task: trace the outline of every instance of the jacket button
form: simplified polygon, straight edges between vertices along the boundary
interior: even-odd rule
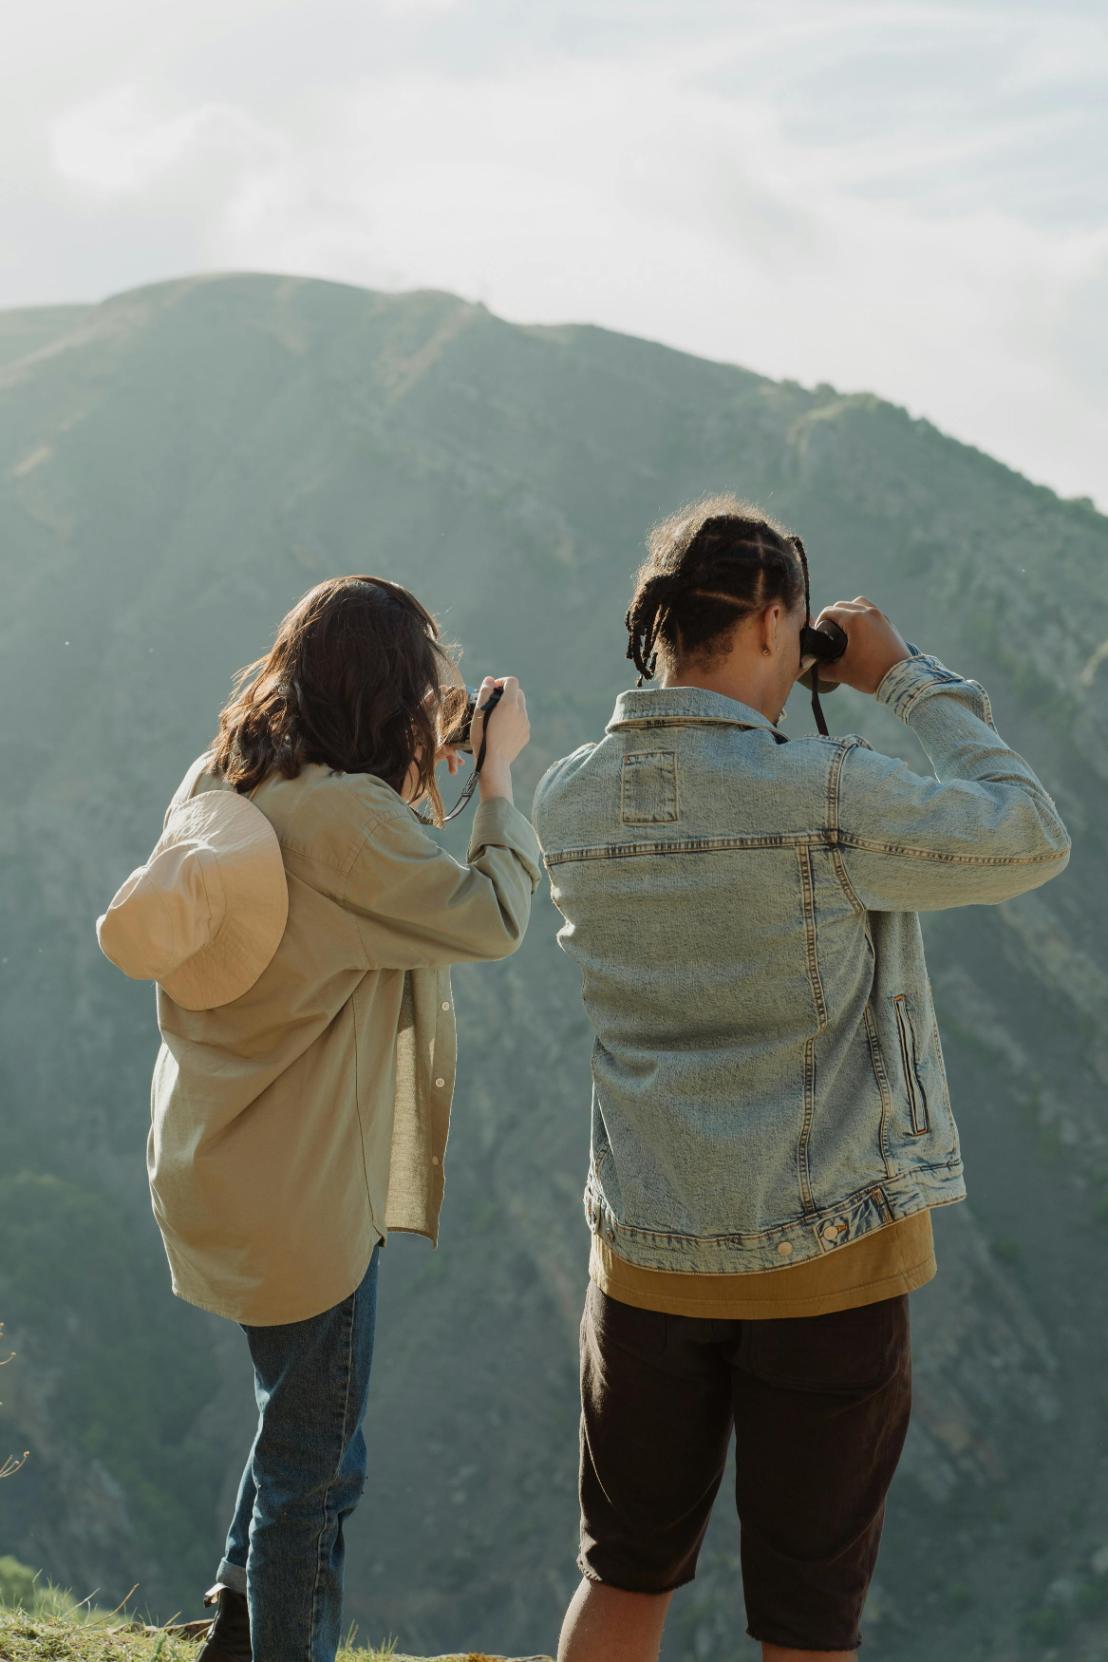
[[[443,1001],[441,1007],[444,1011],[448,1011],[451,1007],[449,1001]]]
[[[442,1076],[435,1079],[435,1083],[436,1087],[443,1087],[445,1084],[445,1080]]]
[[[437,1167],[440,1163],[440,1157],[434,1154],[431,1158],[432,1165]]]
[[[830,1242],[835,1242],[838,1238],[839,1231],[835,1223],[828,1223],[822,1231],[824,1239]]]
[[[786,1257],[791,1255],[793,1251],[792,1245],[787,1241],[782,1241],[778,1243],[777,1250],[780,1256]]]

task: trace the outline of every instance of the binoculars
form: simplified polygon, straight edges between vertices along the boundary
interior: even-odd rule
[[[836,661],[843,655],[847,646],[847,633],[832,619],[828,619],[818,628],[807,625],[802,628],[800,642],[802,673],[799,678],[800,683],[813,693],[826,694],[835,690],[839,683],[825,681],[819,678],[818,666]]]
[[[847,634],[833,619],[828,619],[818,628],[807,625],[801,630],[800,643],[802,670],[799,680],[808,690],[824,694],[834,691],[839,683],[822,681],[818,676],[818,666],[836,661],[846,650]],[[466,688],[466,702],[460,714],[450,720],[441,743],[472,754],[471,731],[480,689]],[[486,712],[492,709],[502,696],[503,689],[495,685],[484,706]]]

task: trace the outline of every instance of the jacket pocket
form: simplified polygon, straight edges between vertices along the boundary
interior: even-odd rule
[[[930,1128],[927,1096],[922,1082],[916,1038],[907,994],[894,995],[893,1000],[901,1059],[911,1118],[912,1134],[924,1135]]]
[[[676,822],[678,815],[677,761],[675,751],[655,750],[625,754],[621,763],[620,802],[622,824]]]

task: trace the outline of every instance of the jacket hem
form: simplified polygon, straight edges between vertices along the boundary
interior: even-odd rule
[[[963,1164],[961,1160],[918,1167],[874,1182],[831,1205],[762,1230],[705,1236],[648,1229],[616,1219],[592,1172],[585,1190],[584,1206],[590,1230],[601,1235],[615,1253],[637,1268],[724,1275],[779,1270],[822,1257],[895,1221],[936,1206],[956,1203],[966,1197]]]

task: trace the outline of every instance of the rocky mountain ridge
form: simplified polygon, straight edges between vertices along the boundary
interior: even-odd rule
[[[322,575],[377,570],[411,584],[463,646],[465,674],[519,673],[527,689],[534,739],[516,771],[520,805],[549,761],[599,733],[628,674],[622,616],[648,524],[702,491],[736,488],[801,531],[811,556],[815,602],[870,593],[920,645],[987,685],[1000,729],[1039,768],[1075,839],[1071,869],[1054,885],[1002,907],[935,914],[924,924],[971,1199],[936,1216],[939,1278],[913,1297],[917,1402],[867,1621],[875,1656],[929,1662],[938,1652],[1022,1662],[1061,1642],[1091,1662],[1108,1657],[1101,1612],[1108,1597],[1108,1486],[1097,1382],[1108,1360],[1108,1295],[1095,1271],[1108,1246],[1105,850],[1108,523],[876,398],[779,383],[591,327],[517,327],[443,293],[386,295],[300,279],[245,275],[167,283],[88,307],[0,314],[0,649],[6,793],[0,1003],[0,1307],[21,1357],[5,1374],[0,1443],[34,1451],[18,1485],[0,1486],[0,1546],[65,1583],[119,1597],[138,1579],[159,1618],[196,1601],[216,1562],[253,1416],[241,1334],[172,1301],[142,1176],[154,1001],[99,958],[92,923],[123,875],[147,854],[173,786],[210,735],[233,670],[262,651],[287,605]],[[364,1632],[400,1631],[410,1646],[549,1649],[576,1576],[576,1335],[588,1251],[579,1202],[587,1163],[588,1035],[574,970],[553,945],[557,916],[540,890],[526,944],[511,961],[455,971],[461,1060],[441,1250],[396,1238],[387,1249],[369,1430],[375,1478],[351,1536],[350,1607]],[[675,1601],[666,1662],[733,1652],[740,1627],[735,1524],[724,1485],[697,1582]],[[927,767],[910,732],[846,690],[827,703],[828,720]],[[809,724],[798,696],[789,723]]]

